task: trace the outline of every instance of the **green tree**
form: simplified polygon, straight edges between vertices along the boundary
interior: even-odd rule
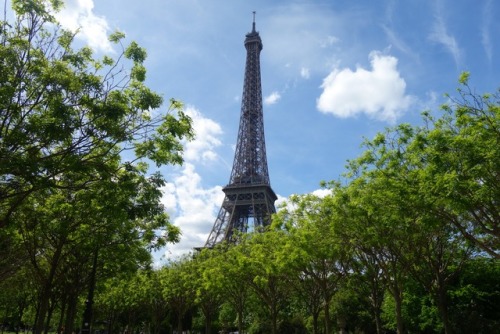
[[[233,314],[228,311],[232,308],[236,314],[236,320],[239,333],[244,333],[246,329],[246,325],[244,321],[250,292],[249,287],[246,281],[247,276],[245,271],[240,269],[240,253],[239,248],[228,245],[223,242],[212,249],[206,249],[202,251],[209,254],[209,258],[204,269],[205,280],[204,281],[205,289],[220,291],[222,297],[226,304],[223,316]]]
[[[267,318],[270,322],[272,334],[277,334],[279,317],[280,313],[285,307],[289,297],[290,287],[288,283],[289,272],[285,262],[283,263],[280,258],[281,251],[284,245],[284,234],[280,231],[273,231],[269,230],[262,233],[254,233],[244,236],[243,241],[234,247],[237,252],[239,269],[244,275],[244,281],[254,292],[265,308]]]
[[[500,324],[500,263],[498,260],[481,257],[477,257],[466,263],[461,274],[453,283],[450,293],[451,305],[450,316],[456,333],[492,333],[498,331]]]
[[[184,330],[183,325],[183,321],[186,314],[195,304],[196,298],[196,286],[195,282],[196,276],[196,272],[192,259],[186,257],[171,263],[167,266],[162,268],[159,274],[160,281],[163,296],[170,308],[175,314],[177,331],[180,333]]]
[[[414,220],[407,232],[411,234],[410,245],[401,261],[415,280],[430,294],[438,309],[445,332],[452,332],[452,327],[448,315],[450,283],[459,275],[464,263],[470,258],[472,243],[496,259],[498,248],[498,208],[495,204],[499,198],[498,186],[499,160],[498,151],[494,148],[498,143],[499,108],[497,96],[486,94],[482,96],[473,93],[468,85],[468,74],[464,73],[460,79],[459,98],[451,98],[451,104],[443,106],[444,114],[437,119],[428,112],[423,113],[425,126],[417,127],[401,125],[382,134],[368,144],[369,151],[363,158],[366,165],[383,172],[378,177],[390,177],[385,182],[405,200],[399,203],[407,205],[403,212],[410,213]]]
[[[443,116],[438,118],[432,117],[429,112],[423,115],[430,129],[428,134],[421,143],[423,147],[421,159],[427,163],[426,195],[435,205],[433,211],[444,221],[455,226],[465,238],[476,245],[490,256],[498,259],[500,244],[500,211],[498,203],[500,202],[500,153],[498,149],[500,142],[500,96],[498,91],[494,94],[477,95],[469,85],[469,73],[465,72],[460,78],[459,97],[450,97],[451,102],[443,106]]]
[[[320,293],[321,297],[319,301],[323,309],[325,322],[324,326],[326,334],[332,331],[330,305],[333,296],[338,289],[340,281],[344,278],[346,265],[342,256],[341,246],[334,237],[333,222],[335,215],[326,201],[313,195],[305,195],[303,196],[292,196],[288,204],[293,210],[282,209],[275,218],[275,223],[284,227],[289,234],[286,247],[283,252],[281,261],[287,266],[293,268],[300,284],[312,282],[314,286],[304,284],[303,288],[308,287],[310,300],[309,305],[312,312],[314,333],[318,332],[317,322],[319,314],[317,309],[316,288]]]
[[[392,226],[392,230],[376,230],[379,237],[390,235],[394,240],[386,240],[386,245],[398,254],[398,260],[401,269],[422,285],[436,303],[446,333],[452,332],[448,314],[448,301],[447,292],[450,283],[459,273],[464,262],[468,260],[471,250],[454,226],[435,213],[435,201],[429,201],[430,196],[426,193],[428,176],[428,164],[424,159],[426,146],[421,144],[432,134],[427,128],[411,127],[405,123],[378,135],[373,141],[365,143],[369,150],[356,162],[361,163],[362,173],[368,180],[368,185],[377,187],[376,195],[364,200],[363,204],[367,209],[372,211],[370,202],[384,208],[384,212],[377,213],[377,217],[384,217]]]
[[[13,22],[3,22],[0,47],[0,172],[0,254],[12,259],[15,254],[22,254],[18,258],[29,262],[39,294],[35,327],[37,333],[48,329],[53,307],[59,303],[66,311],[66,330],[70,331],[74,323],[80,296],[87,289],[90,309],[96,280],[147,264],[151,259],[148,250],[176,240],[179,231],[171,225],[160,202],[163,179],[159,174],[147,175],[149,169],[144,160],[153,161],[157,165],[182,163],[182,140],[192,138],[191,120],[183,113],[181,104],[173,100],[167,112],[157,111],[164,99],[145,85],[146,70],[143,65],[147,53],[134,42],[125,48],[122,43],[124,34],[116,33],[109,37],[121,49],[116,60],[106,56],[101,59],[95,59],[90,48],[72,49],[74,34],[61,28],[50,13],[63,5],[59,0],[12,0],[15,16]],[[14,262],[1,273],[11,275],[28,262]],[[126,155],[131,161],[121,161]],[[65,297],[57,297],[63,290]]]
[[[402,264],[401,258],[404,254],[404,249],[409,242],[406,230],[411,222],[398,214],[393,210],[395,203],[390,202],[391,198],[396,199],[399,195],[388,189],[385,180],[374,178],[367,179],[363,176],[351,182],[347,190],[342,196],[339,212],[342,216],[336,229],[342,231],[346,246],[359,252],[367,256],[358,256],[359,263],[367,265],[366,271],[371,273],[371,278],[376,278],[379,272],[381,274],[384,286],[394,299],[398,333],[404,333],[404,321],[402,311],[403,301],[404,283],[407,277],[407,272]],[[372,290],[373,295],[377,290]]]
[[[205,333],[208,334],[212,333],[212,325],[223,302],[224,291],[225,289],[224,282],[218,274],[218,269],[220,258],[218,253],[212,249],[204,249],[196,255],[193,260],[196,272],[194,276],[196,291],[196,303],[203,313],[205,324]]]
[[[48,189],[63,187],[72,190],[86,188],[91,182],[111,177],[116,171],[116,162],[124,151],[132,151],[135,155],[134,159],[148,158],[158,164],[182,162],[181,154],[182,150],[181,139],[192,135],[190,119],[180,110],[178,102],[172,101],[172,111],[162,115],[154,111],[162,105],[163,98],[148,88],[144,83],[146,71],[143,65],[146,55],[146,51],[133,42],[128,47],[124,47],[116,60],[106,56],[100,60],[93,58],[92,51],[88,46],[76,51],[71,48],[75,34],[60,28],[48,8],[58,9],[63,3],[58,0],[35,0],[27,1],[13,0],[12,5],[16,15],[14,22],[3,22],[0,47],[0,150],[0,228],[11,224],[12,216],[21,204],[34,193]],[[59,182],[62,176],[75,173],[81,176],[64,185]],[[123,34],[115,33],[110,40],[121,45]],[[127,59],[133,67],[127,72],[123,59]]]
[[[87,190],[80,190],[76,192],[56,191],[34,202],[35,196],[26,201],[26,209],[15,214],[23,224],[17,224],[23,238],[23,246],[30,257],[34,276],[40,285],[40,293],[37,326],[42,329],[50,299],[57,290],[56,285],[66,284],[67,289],[63,288],[66,297],[72,296],[68,309],[74,312],[79,295],[87,289],[91,289],[96,278],[102,279],[126,271],[135,271],[139,265],[147,265],[152,258],[147,249],[163,244],[163,238],[158,242],[157,231],[164,228],[169,241],[175,241],[177,237],[177,229],[171,229],[160,202],[161,194],[159,188],[163,183],[156,175],[148,178],[137,174],[135,170],[119,173],[120,178],[109,182],[96,182]],[[68,313],[65,329],[70,332],[75,314]]]

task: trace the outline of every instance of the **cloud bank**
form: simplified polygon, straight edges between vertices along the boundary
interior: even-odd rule
[[[216,217],[218,207],[222,202],[224,196],[221,185],[208,188],[203,188],[202,178],[196,169],[196,165],[209,163],[221,159],[215,151],[222,144],[220,138],[222,134],[222,130],[219,124],[203,115],[195,107],[187,107],[185,111],[192,119],[196,136],[194,140],[185,144],[184,158],[185,162],[181,169],[169,175],[169,183],[163,187],[163,197],[162,201],[172,219],[172,223],[180,228],[182,234],[180,243],[167,246],[164,256],[169,259],[179,257],[184,254],[191,252],[196,247],[203,247]]]

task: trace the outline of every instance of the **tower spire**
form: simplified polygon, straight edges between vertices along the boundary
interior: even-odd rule
[[[256,11],[253,11],[253,22],[252,29],[252,33],[255,33],[256,32],[255,25],[255,21]]]
[[[260,231],[264,227],[269,225],[271,221],[271,215],[276,212],[274,204],[277,198],[270,185],[267,161],[264,131],[260,66],[260,53],[263,47],[259,34],[255,29],[255,13],[254,11],[252,31],[247,34],[244,43],[247,52],[239,128],[234,160],[229,182],[223,189],[225,196],[216,220],[206,242],[205,247],[211,248],[221,241],[235,242],[238,234],[254,231]]]

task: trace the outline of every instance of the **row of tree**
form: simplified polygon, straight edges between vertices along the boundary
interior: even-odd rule
[[[325,184],[331,193],[322,198],[311,195],[293,196],[273,219],[273,224],[266,233],[241,236],[238,245],[221,245],[215,249],[208,249],[157,271],[138,273],[127,286],[146,286],[143,280],[150,281],[156,292],[155,307],[162,304],[164,315],[170,311],[179,332],[185,328],[182,321],[188,312],[198,325],[204,319],[206,334],[213,327],[254,333],[331,333],[335,330],[384,333],[387,329],[398,332],[492,333],[500,329],[500,267],[499,258],[500,186],[500,108],[498,95],[479,96],[471,93],[468,84],[468,73],[460,77],[459,97],[443,107],[443,115],[436,119],[426,112],[421,126],[399,125],[365,143],[366,152],[348,163],[345,181]],[[105,294],[108,314],[123,313],[137,307],[150,310],[150,299],[137,287],[114,296],[135,296],[135,303],[119,302]],[[161,329],[161,317],[141,319]]]
[[[155,271],[143,271],[124,281],[113,282],[104,289],[99,306],[103,318],[112,319],[125,314],[139,316],[143,324],[150,324],[152,333],[171,326],[179,331],[195,328],[209,334],[212,329],[237,330],[241,333],[331,333],[335,330],[345,332],[383,333],[389,330],[399,333],[415,332],[436,333],[496,333],[500,327],[500,266],[499,260],[500,182],[500,111],[498,95],[479,96],[471,93],[468,84],[468,73],[460,77],[459,99],[451,99],[438,119],[424,112],[422,126],[399,125],[365,143],[366,150],[359,158],[349,161],[345,181],[325,184],[330,193],[323,198],[312,195],[293,196],[273,218],[273,225],[264,233],[243,235],[236,245],[220,245],[214,249],[207,249]],[[126,318],[122,324],[137,325],[137,319]]]
[[[179,230],[170,223],[161,202],[163,179],[160,174],[152,173],[145,161],[153,162],[157,165],[182,163],[182,141],[192,137],[191,119],[183,113],[181,104],[173,99],[167,111],[159,111],[164,99],[145,85],[145,50],[133,42],[127,46],[122,45],[124,34],[117,32],[109,37],[118,50],[115,59],[105,56],[97,59],[90,48],[73,49],[75,33],[62,29],[52,15],[63,5],[59,0],[12,0],[13,20],[0,21],[0,322],[19,331],[21,325],[29,326],[36,333],[46,332],[55,323],[67,333],[73,332],[75,327],[89,330],[95,283],[151,264],[150,250],[179,239]]]
[[[204,249],[161,268],[136,270],[141,258],[147,263],[150,259],[144,247],[134,246],[141,243],[139,217],[120,216],[121,210],[146,206],[130,206],[130,199],[159,195],[156,191],[131,194],[114,185],[112,192],[123,195],[123,201],[106,204],[111,194],[105,191],[82,190],[68,194],[61,190],[32,202],[16,225],[16,254],[29,254],[31,261],[10,260],[8,267],[19,266],[10,277],[2,282],[0,315],[12,323],[35,323],[45,311],[44,327],[72,329],[85,319],[85,301],[90,279],[96,280],[93,326],[109,332],[179,333],[186,329],[210,334],[218,330],[246,333],[319,333],[346,332],[383,333],[389,331],[400,333],[495,333],[500,327],[500,276],[498,224],[499,220],[500,112],[498,95],[471,95],[465,73],[460,80],[459,99],[451,101],[439,119],[424,112],[422,126],[399,125],[366,142],[366,150],[359,158],[349,161],[344,181],[324,184],[330,193],[322,198],[312,195],[292,196],[273,218],[273,223],[265,233],[243,234],[236,245],[219,244],[215,249]],[[122,229],[118,226],[131,223],[136,227]],[[97,212],[104,219],[92,220]]]

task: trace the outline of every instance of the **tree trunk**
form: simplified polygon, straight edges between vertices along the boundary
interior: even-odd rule
[[[271,317],[272,327],[272,334],[277,334],[277,315],[275,311],[272,311]]]
[[[243,327],[243,307],[238,307],[238,312],[237,310],[238,316],[238,332],[241,334],[245,333],[244,332]]]
[[[82,323],[81,333],[86,334],[91,333],[92,329],[93,311],[93,305],[94,293],[96,282],[97,269],[98,253],[98,249],[95,249],[94,254],[92,265],[92,269],[90,274],[89,287],[87,299],[85,303],[85,308]]]
[[[208,310],[205,314],[205,334],[211,334],[212,318],[212,312]]]
[[[313,334],[319,334],[319,328],[318,324],[319,312],[315,312],[312,314],[313,320]]]
[[[66,238],[63,236],[60,241],[56,248],[51,262],[50,263],[50,269],[49,274],[42,287],[42,290],[39,301],[39,307],[36,318],[35,323],[34,334],[41,334],[44,328],[45,324],[45,317],[47,313],[49,305],[49,301],[52,293],[53,283],[56,273],[57,268],[61,257],[63,246],[65,243]],[[39,268],[36,257],[32,258],[32,262],[35,268]]]
[[[325,324],[325,334],[331,334],[330,314],[329,303],[330,305],[329,300],[325,300],[324,310]]]
[[[441,320],[442,320],[443,325],[445,334],[452,334],[453,332],[452,326],[450,324],[448,312],[448,307],[447,294],[446,290],[442,284],[439,284],[437,292],[438,296],[437,304]]]
[[[16,320],[16,324],[18,324],[16,327],[16,333],[18,332],[17,328],[19,327],[19,324],[21,324],[24,312],[24,311],[26,308],[26,301],[25,299],[22,303],[18,303],[18,310],[19,310],[17,314],[18,318]],[[1,326],[3,330],[3,326]]]
[[[397,329],[397,333],[400,334],[404,334],[404,324],[402,314],[402,299],[401,292],[397,288],[395,292],[393,295],[395,301]]]
[[[63,299],[61,302],[61,307],[59,319],[57,329],[57,333],[59,334],[63,334],[64,332],[63,324],[64,322],[64,315],[66,310],[67,304],[67,298],[63,298]]]
[[[42,292],[39,298],[39,305],[37,315],[35,322],[34,334],[42,334],[43,331],[45,326],[45,316],[47,312],[50,293],[49,290],[51,289],[51,285],[47,282],[42,289]]]
[[[377,334],[382,334],[382,323],[380,315],[380,309],[374,309],[374,317],[376,328],[376,330]]]
[[[178,334],[181,334],[182,333],[183,325],[182,327],[183,314],[182,312],[178,312],[178,316],[177,329]]]
[[[72,294],[67,297],[67,301],[66,316],[64,328],[64,334],[71,334],[74,330],[74,323],[76,316],[77,302],[77,298],[78,297],[73,294]]]
[[[337,322],[339,329],[339,334],[347,334],[346,328],[346,320],[344,316],[338,316],[337,321]]]
[[[46,334],[50,331],[49,330],[50,324],[55,306],[55,301],[52,301],[52,303],[49,302],[49,305],[46,320],[44,332]]]
[[[379,285],[375,279],[372,281],[371,288],[371,303],[373,315],[376,327],[377,334],[381,334],[382,332],[382,322],[380,317],[381,313],[381,307],[383,299],[383,297],[380,292]]]

